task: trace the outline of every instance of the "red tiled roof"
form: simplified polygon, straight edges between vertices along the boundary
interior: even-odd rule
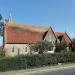
[[[12,43],[16,44],[19,43],[17,44],[21,43],[19,44],[24,43],[29,43],[27,44],[35,43],[39,42],[43,40],[43,37],[45,32],[43,31],[37,31],[26,29],[13,26],[7,26],[5,27],[6,33],[5,39],[6,38],[5,42],[8,43]]]
[[[5,33],[6,31],[5,36],[5,43],[18,44],[22,44],[20,43],[24,44],[22,43],[28,43],[28,44],[40,42],[45,38],[43,38],[45,34],[46,31],[47,33],[48,29],[48,28],[39,27],[35,26],[24,25],[16,24],[6,24],[5,29]],[[67,34],[62,32],[54,32],[54,33],[56,37],[59,36],[63,36],[65,40],[66,43],[68,44],[72,43],[71,40]]]
[[[66,33],[63,32],[54,32],[56,36],[62,36]]]
[[[63,36],[64,39],[67,45],[72,44],[72,42],[70,38],[67,34],[68,33],[62,32],[55,32],[56,37]]]

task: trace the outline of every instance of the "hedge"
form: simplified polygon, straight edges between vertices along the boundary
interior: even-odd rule
[[[6,57],[1,59],[0,57],[0,72],[3,71],[16,70],[24,69],[36,67],[40,67],[46,65],[54,65],[59,63],[60,62],[64,63],[69,62],[75,62],[75,53],[57,53],[53,54],[43,54],[33,55],[19,56],[6,58]]]

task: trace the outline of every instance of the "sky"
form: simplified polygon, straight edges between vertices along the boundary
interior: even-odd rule
[[[0,0],[0,12],[2,15],[4,20],[7,19],[8,19],[10,12],[12,16],[12,19],[13,23],[20,24],[25,24],[38,26],[49,27],[51,26],[52,27],[54,31],[59,32],[59,31],[62,32],[67,32],[70,37],[73,38],[75,37],[75,0]],[[2,37],[0,37],[0,45],[2,42]]]

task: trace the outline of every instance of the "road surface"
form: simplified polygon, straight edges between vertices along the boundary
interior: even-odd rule
[[[0,71],[0,75],[75,75],[75,63],[71,63],[73,64],[66,64],[53,66],[49,66],[38,68],[31,69],[23,70],[19,70],[15,71],[17,70],[13,71],[1,72]]]
[[[34,74],[35,75],[75,75],[75,68],[71,68],[73,69],[67,69],[56,71],[50,72],[46,72]]]

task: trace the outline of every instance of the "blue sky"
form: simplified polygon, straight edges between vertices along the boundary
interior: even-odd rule
[[[75,31],[74,33],[75,29],[75,0],[0,0],[0,12],[5,20],[6,19],[8,18],[10,13],[12,14],[13,22],[14,23],[22,24],[37,25],[47,27],[52,26],[55,31],[59,31],[62,32],[66,31],[69,35],[71,38],[75,37]],[[1,44],[1,40],[2,40],[0,37],[0,42]]]

